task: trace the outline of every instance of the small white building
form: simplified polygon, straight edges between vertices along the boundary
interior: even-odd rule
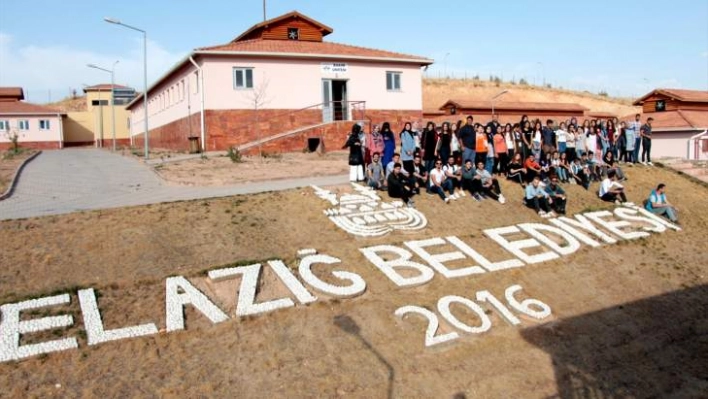
[[[42,149],[58,149],[63,147],[63,119],[65,113],[48,107],[24,102],[24,93],[21,87],[0,87],[0,150],[11,148],[12,144],[12,136],[17,136],[19,147]]]
[[[150,146],[158,148],[187,149],[189,137],[200,137],[203,150],[219,150],[234,146],[247,149],[260,139],[272,151],[301,150],[309,137],[320,137],[340,147],[353,121],[374,122],[389,121],[394,129],[400,129],[405,122],[422,118],[422,68],[434,62],[428,58],[325,41],[324,37],[332,33],[333,29],[298,12],[294,11],[255,25],[226,44],[196,49],[155,82],[148,90],[148,114]],[[128,105],[131,116],[131,133],[137,146],[142,144],[144,125],[143,97],[139,96]]]

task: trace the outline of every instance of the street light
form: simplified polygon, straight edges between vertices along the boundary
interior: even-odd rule
[[[111,108],[112,138],[112,152],[116,152],[116,146],[115,123],[115,93],[114,89],[115,83],[114,77],[115,71],[115,67],[120,61],[115,61],[113,65],[111,70],[106,69],[98,66],[94,64],[87,64],[88,67],[96,69],[107,72],[111,74],[111,94],[110,98],[111,104]],[[100,103],[100,96],[99,97],[99,105]],[[100,89],[98,93],[100,94]]]
[[[509,92],[509,91],[510,90],[506,89],[493,96],[491,100],[492,106],[492,116],[496,115],[495,114],[494,109],[494,101],[499,97]]]
[[[144,144],[145,142],[144,157],[147,161],[149,157],[149,142],[148,119],[148,103],[147,96],[148,98],[147,75],[147,52],[146,48],[147,46],[146,31],[123,23],[115,18],[105,17],[104,20],[109,23],[118,25],[143,33],[143,38],[144,74],[144,90],[143,94],[144,98]]]

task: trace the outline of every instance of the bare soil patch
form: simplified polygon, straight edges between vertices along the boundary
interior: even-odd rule
[[[421,195],[416,207],[427,216],[430,225],[424,230],[375,238],[354,238],[332,224],[321,212],[330,206],[307,189],[209,200],[191,201],[0,222],[0,264],[0,304],[56,293],[71,293],[71,304],[24,317],[29,318],[68,313],[74,316],[75,326],[23,337],[23,344],[74,335],[79,340],[79,349],[0,364],[0,382],[5,397],[362,397],[533,397],[698,397],[705,393],[708,347],[708,258],[704,245],[708,224],[708,189],[662,168],[627,168],[629,198],[638,204],[660,180],[668,184],[670,200],[680,209],[684,229],[593,249],[586,246],[570,256],[540,264],[454,279],[437,276],[429,283],[415,288],[398,288],[360,254],[359,249],[375,245],[401,245],[404,241],[456,236],[496,262],[510,256],[481,233],[485,229],[542,220],[520,204],[521,188],[502,181],[509,203],[475,202],[467,197],[445,206],[438,197]],[[367,283],[367,292],[353,299],[334,299],[321,294],[317,303],[239,319],[234,314],[239,279],[217,284],[205,280],[205,270],[278,258],[297,270],[296,251],[311,247],[342,260],[342,264],[315,266],[314,273],[334,283],[331,270],[347,270],[361,275]],[[521,284],[524,297],[538,298],[551,306],[554,316],[541,322],[525,318],[514,327],[490,310],[491,331],[468,336],[442,347],[424,348],[425,320],[414,316],[398,321],[393,312],[403,305],[420,305],[432,310],[440,297],[453,294],[473,298],[476,291],[488,290],[499,297],[512,284]],[[215,326],[195,310],[186,310],[186,331],[87,346],[75,289],[95,288],[106,329],[153,322],[162,330],[165,326],[165,277],[184,275],[231,317]],[[569,186],[569,214],[613,208],[577,186]],[[265,268],[256,301],[272,300],[287,294],[269,269]],[[453,310],[461,320],[474,326],[479,321],[462,307]],[[441,333],[453,330],[443,322]]]
[[[241,163],[235,163],[227,156],[213,156],[157,165],[155,169],[161,177],[170,183],[180,185],[218,186],[259,181],[313,176],[336,175],[348,173],[347,152],[339,151],[333,151],[322,155],[315,153],[294,153],[272,154],[262,158],[255,156],[244,156]]]
[[[4,193],[8,188],[12,180],[12,179],[20,165],[28,158],[33,155],[36,151],[32,150],[24,150],[15,155],[9,151],[0,154],[0,194]]]

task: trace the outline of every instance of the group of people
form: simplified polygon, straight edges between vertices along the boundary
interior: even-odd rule
[[[617,124],[616,118],[604,120],[586,120],[581,124],[574,118],[557,124],[549,119],[543,124],[540,119],[531,120],[524,114],[519,123],[502,125],[495,114],[487,124],[475,123],[473,116],[467,116],[465,124],[461,120],[456,123],[444,122],[439,126],[430,120],[422,130],[419,123],[406,122],[399,134],[394,134],[390,124],[373,125],[370,133],[366,135],[361,124],[355,124],[343,148],[349,148],[350,181],[365,181],[374,189],[387,190],[390,196],[403,199],[408,206],[414,206],[413,196],[420,193],[422,188],[429,193],[437,195],[446,203],[468,195],[478,201],[488,198],[505,203],[496,175],[519,183],[525,191],[524,203],[545,218],[565,213],[567,198],[561,183],[579,184],[587,190],[592,182],[601,182],[598,195],[602,200],[621,203],[627,201],[621,182],[626,179],[619,163],[638,163],[641,147],[641,163],[651,166],[652,117],[642,124],[638,113],[633,122]]]

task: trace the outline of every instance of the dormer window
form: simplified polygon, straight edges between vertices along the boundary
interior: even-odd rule
[[[666,110],[666,107],[665,100],[657,100],[655,104],[655,111],[657,112],[661,112]]]
[[[299,40],[299,29],[297,28],[288,28],[288,39],[291,40]]]

